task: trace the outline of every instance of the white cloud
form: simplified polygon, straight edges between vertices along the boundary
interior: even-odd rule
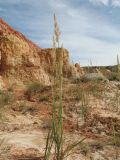
[[[54,9],[63,9],[68,6],[64,5],[66,4],[61,1],[59,0],[54,1],[56,0],[49,0],[49,2],[48,2],[50,6]]]
[[[86,36],[80,36],[75,34],[73,35],[69,35],[64,37],[64,43],[67,48],[70,48],[71,53],[71,57],[76,61],[80,61],[81,65],[87,65],[90,59],[92,59],[93,63],[93,65],[109,65],[114,64],[116,63],[116,59],[117,51],[119,48],[120,43],[114,44],[110,44],[110,43]],[[84,61],[81,60],[84,59]]]
[[[120,0],[112,0],[111,5],[112,3],[112,6],[116,7],[120,7]]]
[[[55,11],[58,16],[58,21],[60,25],[61,35],[62,33],[61,38],[64,45],[70,52],[71,53],[71,57],[76,61],[81,61],[79,62],[83,65],[87,65],[89,63],[89,59],[92,59],[93,63],[93,65],[106,65],[115,64],[116,62],[116,57],[118,48],[119,50],[120,42],[120,36],[119,38],[120,32],[110,23],[108,23],[104,16],[100,16],[96,11],[92,11],[87,8],[81,7],[77,9],[75,7],[75,9],[71,6],[66,4],[64,0],[50,0],[49,3],[49,7],[54,11]],[[44,16],[44,21],[40,21],[40,19],[34,20],[28,25],[32,28],[36,28],[36,33],[34,34],[41,35],[41,29],[39,28],[44,28],[43,33],[48,36],[43,37],[45,38],[34,40],[41,46],[47,47],[52,45],[52,35],[48,35],[53,28],[52,21],[52,15],[49,20],[46,15],[46,19]],[[106,6],[110,4],[109,0],[95,0],[98,1],[100,5],[101,4],[105,5]],[[115,39],[116,43],[114,41]],[[37,6],[39,5],[38,3]]]
[[[93,65],[106,65],[115,64],[116,60],[117,50],[119,50],[120,43],[120,36],[119,38],[120,33],[118,29],[117,29],[110,23],[108,23],[104,16],[100,17],[96,12],[91,12],[91,10],[83,8],[80,8],[80,10],[73,9],[73,8],[69,8],[67,9],[68,17],[62,19],[62,24],[63,24],[62,28],[62,32],[63,36],[62,35],[63,42],[65,47],[69,49],[71,53],[71,57],[76,61],[80,61],[81,65],[86,65],[88,64],[90,59],[92,59],[93,63]]]
[[[96,5],[102,5],[100,4],[107,6],[109,5],[109,0],[88,0],[91,2]]]
[[[115,7],[120,7],[120,0],[88,0],[95,5],[99,5],[110,6],[108,5]]]

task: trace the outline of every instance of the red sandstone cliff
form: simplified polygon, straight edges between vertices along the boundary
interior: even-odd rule
[[[18,82],[27,83],[33,81],[38,81],[42,83],[48,84],[50,83],[49,76],[51,73],[53,63],[55,54],[53,54],[52,49],[43,49],[38,46],[31,41],[27,39],[24,35],[19,32],[16,31],[5,22],[1,19],[0,20],[0,73],[3,78],[7,78],[10,83],[20,83]],[[63,58],[64,64],[64,73],[67,75],[72,73],[71,70],[71,66],[69,62],[69,52],[65,49]]]

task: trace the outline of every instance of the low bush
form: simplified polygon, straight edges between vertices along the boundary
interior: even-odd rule
[[[74,96],[76,101],[81,101],[83,98],[84,91],[79,87],[76,87],[76,92],[75,90]]]
[[[38,92],[40,92],[44,90],[44,85],[37,82],[33,82],[33,83],[27,85],[26,95],[29,97],[27,98],[29,98]]]
[[[39,95],[39,102],[48,101],[49,101],[49,97],[44,94],[42,95],[43,94]]]
[[[4,91],[0,91],[0,107],[2,107],[9,104],[11,101],[12,103],[13,97],[13,93],[12,92]]]
[[[73,78],[72,81],[73,84],[79,84],[82,80],[82,78]]]
[[[118,73],[112,72],[108,77],[109,80],[112,81],[120,81],[120,74]]]
[[[104,80],[104,78],[98,74],[96,73],[91,73],[82,77],[81,78],[81,82],[90,82],[88,81],[98,82]]]

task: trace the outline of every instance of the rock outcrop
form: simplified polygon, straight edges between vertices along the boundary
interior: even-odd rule
[[[31,41],[27,39],[24,35],[16,31],[1,19],[0,20],[0,75],[8,79],[8,83],[12,82],[17,83],[21,82],[26,83],[33,81],[40,81],[41,83],[50,84],[49,74],[53,73],[52,72],[52,68],[55,56],[53,53],[52,49],[43,49],[38,46]],[[69,57],[69,53],[65,48],[63,57],[64,65],[64,73],[65,75],[69,75],[72,73],[70,69]]]
[[[39,54],[40,56],[40,62],[43,67],[45,71],[46,72],[50,74],[54,73],[53,72],[53,68],[55,57],[55,51],[54,53],[52,48],[47,48],[49,49],[42,49]],[[69,53],[67,49],[64,49],[63,56],[63,64],[64,62],[63,69],[64,75],[67,76],[65,75],[69,76],[70,72],[69,74],[70,70],[70,66],[69,57]],[[58,51],[60,50],[59,48]]]
[[[49,77],[48,75],[41,66],[40,56],[39,53],[40,53],[42,49],[40,48],[20,33],[16,31],[13,29],[2,20],[0,20],[0,72],[3,77],[8,78],[10,82],[16,81],[17,82],[22,81],[20,82],[26,83],[30,81],[38,81],[46,83],[44,84],[49,84]]]

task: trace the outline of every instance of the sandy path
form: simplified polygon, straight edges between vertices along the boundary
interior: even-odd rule
[[[37,149],[41,152],[45,151],[44,150],[45,138],[45,133],[41,132],[43,131],[36,132],[38,131],[30,131],[27,133],[26,131],[25,133],[21,132],[6,133],[0,134],[0,139],[4,139],[4,141],[2,145],[14,145],[18,147],[33,148]]]

